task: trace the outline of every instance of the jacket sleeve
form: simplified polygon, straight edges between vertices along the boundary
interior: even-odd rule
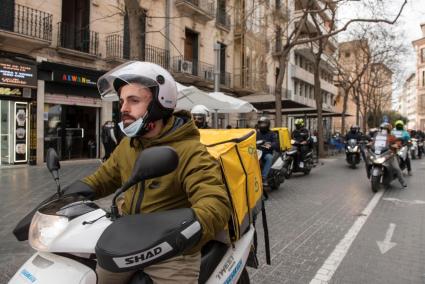
[[[186,143],[184,153],[180,154],[179,176],[180,182],[187,195],[192,208],[202,226],[203,231],[202,239],[197,247],[199,247],[215,237],[218,233],[224,230],[230,218],[231,210],[229,198],[224,184],[222,178],[220,167],[217,161],[209,154],[204,146],[199,143],[195,145],[192,143]],[[185,160],[181,157],[187,157]]]
[[[121,186],[121,178],[120,171],[118,165],[117,159],[120,151],[119,146],[113,152],[107,161],[101,165],[99,169],[94,173],[84,178],[82,181],[87,184],[92,188],[96,195],[95,199],[104,197],[112,194],[115,190]]]

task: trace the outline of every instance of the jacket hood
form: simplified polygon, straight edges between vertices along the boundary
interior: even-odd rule
[[[200,139],[200,134],[195,124],[192,119],[190,112],[182,110],[177,112],[173,113],[172,117],[168,120],[164,127],[158,136],[150,138],[132,138],[133,145],[137,148],[141,146],[144,148],[157,145],[166,144],[173,142],[189,139]]]

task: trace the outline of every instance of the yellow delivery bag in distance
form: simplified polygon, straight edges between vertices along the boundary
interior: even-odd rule
[[[238,240],[249,228],[253,221],[254,216],[258,214],[261,209],[262,185],[261,172],[258,160],[256,148],[256,132],[252,129],[231,129],[227,130],[213,129],[200,129],[201,141],[207,148],[210,154],[217,159],[221,166],[224,181],[226,185],[233,209],[232,219],[229,228],[230,234],[232,241]]]
[[[278,138],[281,152],[282,151],[285,151],[291,148],[291,136],[289,131],[288,128],[280,127],[278,128],[272,128],[272,131],[276,133],[277,133]]]

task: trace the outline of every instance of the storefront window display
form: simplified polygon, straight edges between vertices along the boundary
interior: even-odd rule
[[[45,128],[44,139],[45,143],[44,148],[46,152],[49,147],[55,148],[61,160],[75,159],[92,158],[96,158],[96,138],[98,109],[91,107],[77,106],[54,104],[45,104],[44,119],[44,130]]]

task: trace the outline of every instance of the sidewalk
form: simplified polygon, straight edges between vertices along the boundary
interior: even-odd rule
[[[27,242],[18,242],[13,235],[12,232],[15,226],[19,221],[23,217],[31,210],[42,201],[55,192],[56,188],[54,180],[44,164],[39,166],[20,165],[6,168],[0,168],[0,216],[3,216],[0,220],[0,283],[7,283],[8,279],[15,273],[17,268],[33,253]],[[61,162],[60,177],[61,187],[65,187],[74,181],[82,178],[95,171],[101,164],[99,160],[80,160],[74,161]]]

